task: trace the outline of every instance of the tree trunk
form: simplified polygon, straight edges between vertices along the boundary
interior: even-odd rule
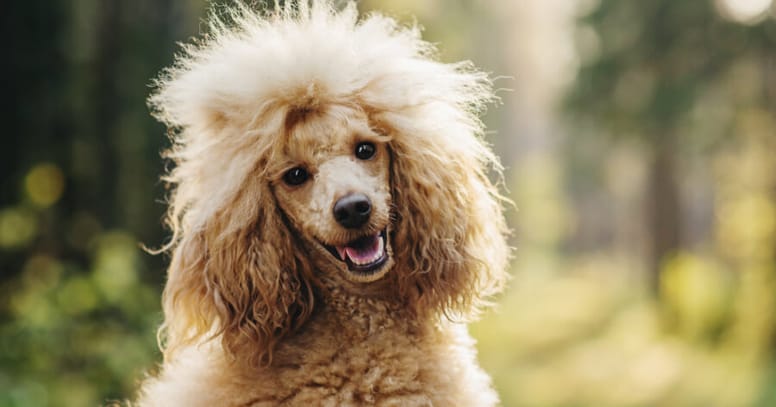
[[[666,258],[678,250],[680,246],[681,219],[680,208],[679,189],[676,174],[676,158],[674,144],[669,136],[657,139],[653,149],[653,160],[650,170],[650,177],[648,185],[648,198],[649,205],[648,222],[650,234],[650,244],[648,261],[651,284],[656,294],[658,291],[661,267]]]

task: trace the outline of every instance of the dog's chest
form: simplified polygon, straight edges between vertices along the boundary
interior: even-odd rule
[[[426,386],[436,378],[430,373],[430,366],[439,366],[437,352],[432,352],[427,339],[404,330],[387,329],[379,324],[373,324],[373,332],[363,335],[355,335],[351,332],[331,330],[326,333],[311,333],[278,353],[280,359],[269,372],[275,379],[284,405],[362,405],[366,404],[387,405],[431,405],[431,399]]]
[[[148,387],[145,406],[182,405],[197,407],[342,406],[491,406],[497,404],[497,397],[491,388],[489,378],[477,365],[472,341],[464,330],[446,329],[427,332],[423,335],[410,335],[397,329],[376,332],[358,341],[346,331],[331,330],[329,335],[313,330],[280,345],[270,367],[257,370],[230,359],[215,347],[191,347],[177,360],[167,366],[162,376]],[[175,400],[174,405],[164,401]]]

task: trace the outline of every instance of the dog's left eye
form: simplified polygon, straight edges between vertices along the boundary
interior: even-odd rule
[[[373,143],[369,142],[365,142],[357,145],[355,150],[355,154],[357,158],[364,160],[370,159],[375,155],[376,151],[376,147]]]
[[[303,184],[309,177],[309,174],[304,168],[300,167],[296,167],[289,170],[284,174],[283,179],[286,184],[294,186]]]

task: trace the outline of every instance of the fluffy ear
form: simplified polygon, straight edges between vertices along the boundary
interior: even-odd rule
[[[259,193],[243,193],[232,204],[209,220],[202,231],[184,236],[174,250],[163,300],[165,315],[163,331],[166,340],[165,357],[171,357],[178,348],[219,337],[222,345],[230,355],[259,364],[270,364],[274,346],[279,340],[300,326],[311,313],[313,305],[313,291],[309,282],[310,268],[289,232],[267,186],[257,186]],[[243,226],[232,227],[236,218],[244,218]]]
[[[418,312],[441,312],[450,317],[472,317],[484,305],[488,305],[488,297],[500,291],[507,277],[505,269],[509,251],[505,239],[507,231],[502,211],[502,198],[485,173],[491,165],[496,174],[500,169],[492,153],[474,134],[471,126],[458,126],[452,121],[436,129],[417,127],[410,125],[396,129],[391,145],[393,155],[392,170],[392,192],[398,220],[394,233],[394,248],[399,274],[399,286],[408,304],[416,307]],[[419,112],[419,117],[434,113],[435,107],[430,106],[428,112]]]

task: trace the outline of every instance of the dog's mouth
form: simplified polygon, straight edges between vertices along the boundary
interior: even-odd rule
[[[386,268],[385,266],[389,259],[386,229],[372,235],[363,236],[351,241],[346,244],[341,246],[323,245],[335,258],[346,265],[349,272],[360,280],[371,281],[381,277]]]

